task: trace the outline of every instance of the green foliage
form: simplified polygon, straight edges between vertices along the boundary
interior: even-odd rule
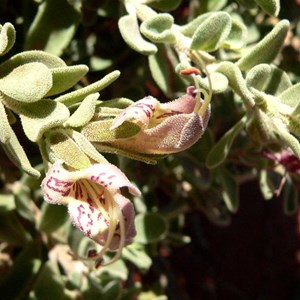
[[[284,214],[291,215],[297,212],[299,196],[300,122],[300,103],[299,62],[297,57],[299,40],[299,21],[284,13],[286,19],[280,20],[280,0],[184,1],[159,0],[133,1],[51,0],[30,2],[21,0],[24,10],[0,26],[0,144],[3,149],[0,164],[0,286],[2,299],[161,299],[172,298],[171,289],[180,290],[174,282],[181,282],[173,271],[174,260],[195,250],[199,256],[207,252],[202,217],[220,226],[229,226],[232,214],[238,214],[248,197],[239,186],[255,179],[257,194],[268,200],[279,196]],[[104,242],[86,237],[74,227],[76,219],[69,220],[70,209],[42,201],[48,197],[40,189],[43,178],[59,159],[69,173],[110,162],[122,170],[120,182],[128,178],[141,190],[143,195],[127,196],[127,185],[114,187],[112,174],[109,182],[101,181],[100,188],[86,178],[63,195],[66,202],[87,200],[90,211],[79,210],[78,219],[95,208],[106,221]],[[105,242],[113,234],[113,238],[124,235],[120,229],[122,216],[127,227],[126,208],[120,207],[127,197],[132,200],[136,213],[134,224],[137,233],[124,249],[109,251]],[[59,174],[54,172],[47,184],[57,192],[69,185],[70,181],[59,181]],[[116,128],[112,122],[129,107],[134,108],[132,115]],[[176,145],[197,135],[201,135],[182,152],[166,145]],[[174,138],[177,128],[190,113],[194,126],[182,126],[180,139]],[[101,254],[96,263],[102,266],[97,269],[91,264],[96,245]],[[182,96],[194,100],[180,105],[170,101]],[[173,117],[176,121],[167,123],[165,131],[161,124]],[[285,152],[289,153],[289,160],[278,159]],[[153,96],[160,106],[151,106]],[[9,262],[5,268],[2,259],[7,256]],[[4,1],[0,8],[8,8],[8,1]],[[5,161],[7,156],[15,166]],[[147,128],[153,135],[144,134]],[[141,98],[145,103],[135,104]],[[88,220],[92,222],[91,216],[86,214]],[[101,265],[111,261],[112,265]]]

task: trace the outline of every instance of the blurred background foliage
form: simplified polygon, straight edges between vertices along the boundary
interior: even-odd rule
[[[142,198],[133,199],[137,211],[136,224],[138,233],[134,243],[125,249],[121,260],[110,266],[97,269],[72,259],[67,253],[68,249],[84,254],[89,247],[91,241],[71,226],[65,207],[49,205],[43,201],[39,181],[21,173],[1,152],[0,175],[0,299],[141,299],[223,299],[239,300],[270,299],[300,299],[299,267],[300,263],[300,215],[297,207],[299,183],[299,175],[295,174],[289,177],[283,193],[278,197],[273,197],[264,172],[268,172],[274,187],[278,186],[281,176],[272,171],[272,164],[258,152],[249,149],[248,138],[244,133],[239,135],[225,164],[215,170],[209,170],[205,164],[207,154],[217,140],[240,119],[241,111],[231,91],[213,96],[213,109],[209,127],[202,139],[188,151],[167,157],[156,165],[150,165],[120,157],[106,155],[113,163],[117,164],[142,191]],[[114,70],[121,70],[121,75],[118,80],[101,92],[100,100],[124,97],[137,100],[149,94],[164,102],[175,98],[185,90],[185,85],[177,79],[172,64],[172,56],[163,57],[167,90],[161,90],[152,78],[147,57],[136,53],[125,44],[119,32],[118,21],[125,12],[123,4],[118,1],[104,0],[47,0],[43,1],[25,0],[0,0],[0,23],[11,22],[15,26],[17,33],[16,43],[9,55],[32,49],[40,49],[62,57],[68,65],[85,63],[91,70],[80,84],[85,85],[92,83]],[[249,30],[248,43],[259,41],[276,23],[277,18],[270,17],[257,8],[248,9],[239,4],[248,1],[219,0],[164,1],[173,4],[168,9],[178,24],[183,24],[206,11],[219,10],[240,14]],[[288,73],[293,83],[298,82],[300,77],[300,2],[296,0],[282,0],[278,19],[288,19],[291,23],[291,32],[276,64]],[[37,148],[24,137],[18,121],[13,127],[33,164],[37,166],[42,162]],[[225,54],[220,50],[216,55],[222,58]]]

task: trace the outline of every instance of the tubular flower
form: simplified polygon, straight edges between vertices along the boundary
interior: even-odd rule
[[[117,139],[108,143],[119,148],[139,153],[152,154],[166,154],[180,152],[192,146],[203,134],[207,126],[210,115],[210,105],[204,113],[203,116],[198,113],[204,101],[199,98],[196,88],[190,85],[187,89],[186,94],[176,100],[166,103],[161,103],[156,99],[151,96],[146,97],[134,103],[121,112],[114,120],[111,127],[111,131],[122,125],[125,121],[129,121],[138,125],[141,129],[139,133],[129,138]]]
[[[61,160],[54,163],[47,173],[43,181],[41,186],[43,190],[45,200],[52,204],[62,204],[68,206],[68,211],[73,224],[87,236],[103,247],[98,254],[95,250],[89,251],[87,258],[75,257],[84,260],[94,260],[98,266],[102,261],[102,257],[107,250],[117,251],[117,253],[110,263],[114,261],[120,257],[123,247],[131,242],[136,233],[134,223],[134,209],[132,204],[129,199],[125,198],[120,191],[120,187],[128,187],[130,193],[137,196],[140,195],[140,191],[136,188],[118,168],[109,163],[97,164],[85,169],[77,171],[68,171],[62,166],[63,162]]]

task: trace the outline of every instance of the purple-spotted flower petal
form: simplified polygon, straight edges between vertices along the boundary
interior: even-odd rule
[[[153,97],[146,97],[136,102],[128,107],[114,119],[111,129],[118,128],[124,121],[130,121],[140,125],[142,130],[136,135],[129,138],[120,138],[113,141],[109,141],[109,144],[118,148],[137,153],[150,154],[168,154],[182,151],[193,145],[203,135],[208,123],[210,115],[210,105],[202,117],[196,109],[197,103],[197,92],[195,88],[191,86],[187,88],[186,94],[176,100],[166,103],[161,103]],[[200,100],[200,108],[204,101]]]
[[[136,233],[134,225],[134,209],[132,203],[125,197],[121,194],[120,187],[128,187],[129,192],[134,195],[140,195],[140,191],[136,188],[118,168],[109,163],[97,164],[85,169],[77,171],[67,171],[62,165],[64,161],[56,161],[47,173],[42,183],[42,187],[45,200],[53,204],[60,204],[67,205],[72,222],[78,228],[86,235],[102,246],[101,252],[87,259],[99,261],[107,250],[119,251],[117,255],[119,257],[123,247],[131,242]]]

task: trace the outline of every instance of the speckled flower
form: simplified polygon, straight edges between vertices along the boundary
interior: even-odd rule
[[[73,224],[83,232],[87,236],[103,247],[98,254],[94,250],[90,251],[87,258],[80,258],[86,260],[95,260],[97,264],[101,263],[103,254],[109,250],[118,252],[112,261],[115,261],[121,254],[123,247],[131,242],[136,233],[134,223],[134,209],[130,200],[123,196],[120,191],[120,187],[128,187],[130,193],[134,195],[140,195],[140,191],[136,188],[118,168],[109,163],[97,164],[85,169],[77,171],[68,171],[63,166],[63,161],[57,161],[49,170],[41,185],[44,193],[44,197],[47,202],[54,204],[62,204],[68,206],[68,210]]]
[[[197,90],[191,85],[187,90],[186,94],[176,100],[166,103],[161,103],[156,99],[151,96],[146,97],[134,103],[121,112],[114,120],[111,127],[112,131],[122,125],[125,121],[129,121],[138,125],[141,129],[139,133],[129,138],[124,138],[109,142],[109,144],[117,147],[123,149],[138,153],[149,154],[166,154],[180,152],[192,146],[203,134],[207,126],[210,115],[210,107],[208,106],[203,116],[198,113],[204,101],[197,99]]]

